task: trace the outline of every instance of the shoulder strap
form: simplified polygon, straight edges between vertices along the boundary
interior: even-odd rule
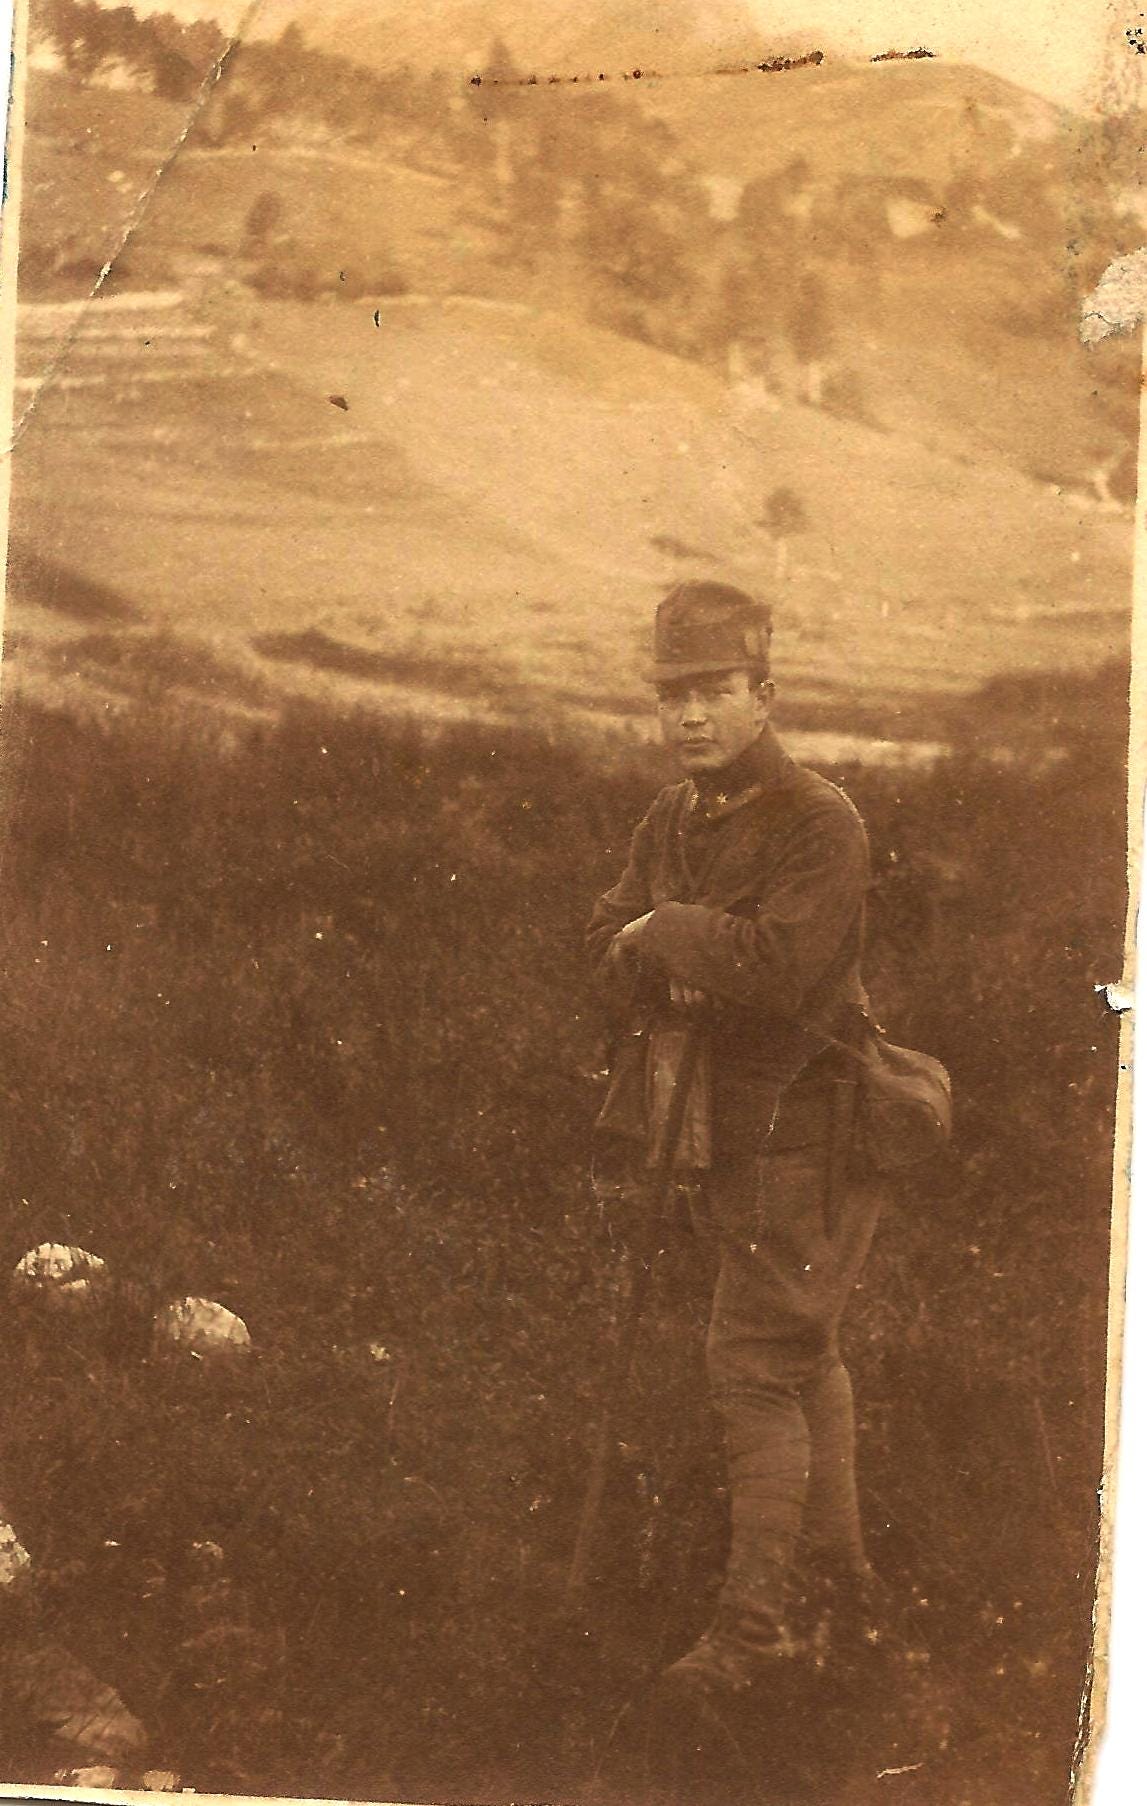
[[[815,1030],[802,1024],[808,1033],[813,1034],[836,1050],[847,1055],[861,1064],[866,1063],[863,1051],[840,1038],[829,1034],[822,1030]],[[887,1040],[886,1030],[870,1014],[867,1008],[859,1004],[860,1014],[869,1031],[879,1039]]]

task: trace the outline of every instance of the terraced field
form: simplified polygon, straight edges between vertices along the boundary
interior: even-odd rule
[[[1124,517],[1001,466],[973,467],[902,438],[727,382],[698,365],[538,310],[466,297],[399,296],[382,302],[276,303],[219,281],[196,292],[106,293],[85,307],[37,303],[21,310],[8,681],[100,704],[171,685],[223,708],[274,710],[283,694],[329,691],[424,715],[534,713],[628,724],[644,718],[643,637],[652,603],[678,574],[718,572],[777,594],[777,664],[792,728],[928,747],[946,700],[1000,673],[1089,668],[1120,652],[1126,639],[1129,535]],[[783,538],[764,525],[769,497],[782,490],[798,498],[800,529]]]

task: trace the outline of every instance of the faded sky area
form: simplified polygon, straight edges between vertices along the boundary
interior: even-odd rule
[[[908,49],[923,45],[947,60],[972,62],[1074,108],[1126,106],[1141,82],[1147,59],[1135,55],[1124,34],[1141,24],[1147,34],[1147,12],[1115,0],[1023,0],[1005,7],[996,0],[882,0],[857,7],[856,0],[746,0],[746,12],[757,20],[763,35],[807,34],[810,42],[848,54],[872,56],[890,48]],[[182,17],[211,16],[231,30],[248,13],[250,0],[135,0],[137,12],[164,10]],[[328,8],[325,0],[265,0],[256,10],[257,25],[279,26],[294,12],[302,22],[319,19]],[[410,0],[381,0],[370,10],[377,21],[409,14]],[[569,0],[548,0],[553,13],[565,24],[571,11]],[[432,13],[436,8],[419,0],[419,12]],[[338,14],[346,7],[335,0],[328,10]],[[526,10],[536,19],[539,9],[536,0]],[[701,11],[728,11],[728,0],[719,7]]]
[[[948,60],[972,62],[1075,108],[1093,104],[1104,83],[1104,70],[1117,58],[1129,65],[1138,60],[1122,36],[1125,29],[1147,19],[1134,6],[1122,7],[1109,0],[1025,0],[1007,7],[996,0],[879,0],[879,4],[859,5],[851,0],[757,0],[753,9],[764,24],[788,31],[815,24],[834,45],[853,54],[876,55],[889,48],[908,49],[923,45]]]

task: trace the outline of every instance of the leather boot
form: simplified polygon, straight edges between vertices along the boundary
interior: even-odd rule
[[[721,1603],[713,1623],[690,1650],[661,1673],[657,1689],[659,1697],[701,1700],[717,1696],[743,1695],[755,1690],[763,1694],[791,1678],[802,1650],[784,1624],[762,1612]]]

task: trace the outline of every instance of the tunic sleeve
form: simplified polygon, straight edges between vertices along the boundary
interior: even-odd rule
[[[843,797],[838,804],[827,801],[792,827],[777,860],[762,879],[753,914],[742,915],[701,904],[665,902],[656,907],[638,940],[643,958],[658,960],[670,976],[724,1000],[798,1018],[810,992],[834,960],[857,918],[868,884],[869,862],[867,838],[860,818]]]
[[[634,831],[625,869],[617,883],[597,901],[587,929],[586,940],[592,971],[600,983],[606,980],[605,961],[614,936],[629,922],[648,912],[652,905],[649,876],[655,836],[654,817],[659,805],[656,801]]]

